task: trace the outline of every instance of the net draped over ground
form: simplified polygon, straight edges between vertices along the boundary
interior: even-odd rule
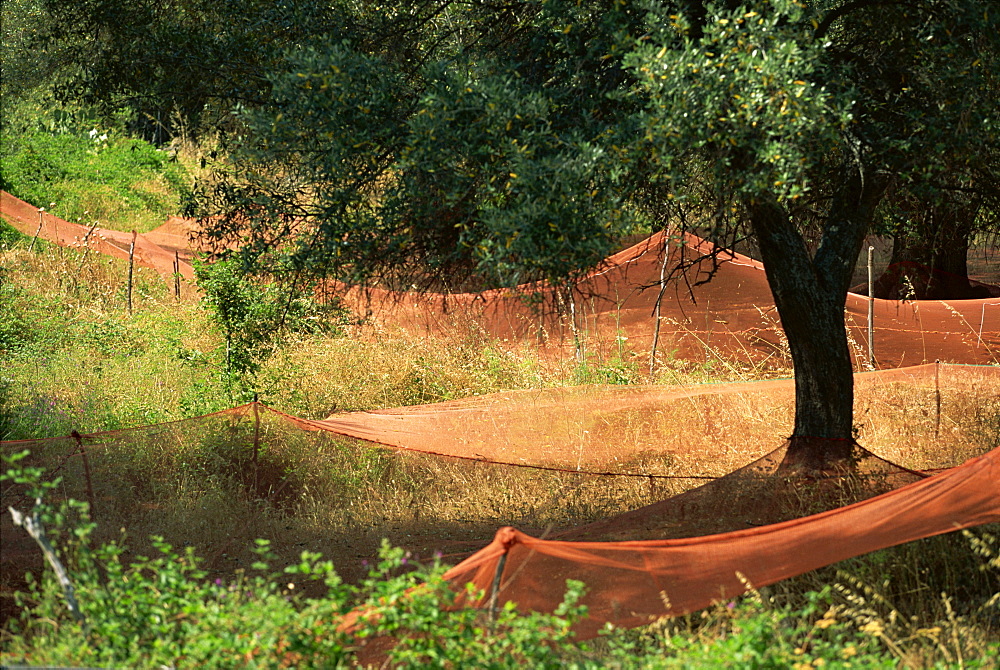
[[[745,593],[749,587],[762,587],[835,562],[891,546],[960,529],[1000,521],[1000,448],[956,468],[868,500],[816,515],[749,530],[678,540],[618,542],[566,542],[537,539],[509,527],[500,529],[492,543],[445,575],[456,584],[471,583],[490,596],[501,558],[505,557],[498,592],[498,602],[513,601],[526,610],[551,611],[564,595],[566,578],[582,581],[589,588],[581,603],[588,607],[588,618],[579,625],[582,636],[593,636],[607,623],[627,627],[646,624],[660,617],[684,614]]]
[[[599,469],[609,467],[609,452],[580,452],[581,471],[571,476],[606,493],[611,510],[614,496],[635,483],[647,494],[645,506],[619,500],[618,512],[587,522],[546,529],[536,522],[533,534],[503,528],[491,544],[457,565],[447,576],[458,587],[470,581],[488,593],[505,553],[498,601],[514,600],[523,608],[551,610],[561,602],[566,577],[586,582],[590,614],[579,630],[582,635],[595,633],[603,624],[638,625],[658,616],[680,614],[744,592],[738,573],[759,587],[852,556],[919,538],[1000,520],[1000,473],[997,450],[960,466],[937,473],[912,471],[859,449],[851,476],[811,477],[780,471],[784,446],[722,475],[734,459],[707,430],[701,443],[691,430],[687,441],[701,444],[701,457],[680,453],[675,443],[622,445],[623,473],[616,478]],[[156,485],[121,475],[115,464],[123,451],[143,453],[166,469],[170,458],[215,459],[244,492],[290,508],[311,483],[288,478],[296,453],[334,448],[321,437],[353,433],[334,419],[318,421],[289,416],[258,405],[248,405],[207,416],[153,426],[79,436],[3,443],[5,453],[26,448],[60,460],[61,495],[91,501],[97,521],[115,510],[145,505],[143,488]],[[656,414],[697,398],[734,399],[762,406],[788,391],[786,379],[753,383],[672,389],[658,387],[577,389],[580,398],[597,399],[604,413]],[[932,365],[857,375],[861,402],[893,386],[911,388],[929,400],[936,394],[997,387],[1000,368],[957,365]],[[500,463],[511,453],[496,452],[496,462],[454,446],[452,458],[426,454],[402,440],[395,452],[402,457],[454,460],[479,469],[548,467],[559,460],[540,450]],[[518,400],[526,418],[536,404],[543,424],[554,404],[544,393],[518,392],[472,399],[466,403],[477,410]],[[426,406],[408,408],[403,415],[430,420],[424,426],[430,434],[450,410]],[[33,551],[29,540],[17,534],[3,515],[4,553]],[[683,479],[684,493],[671,496],[670,479],[647,484],[657,465]],[[2,492],[4,506],[31,504],[10,487]],[[565,472],[546,473],[552,485],[568,486]],[[564,489],[548,505],[567,502],[573,490]],[[697,479],[709,465],[718,469],[707,481]],[[466,416],[458,425],[482,424],[484,419]],[[833,510],[802,518],[802,510]],[[609,390],[607,403],[598,399]]]
[[[658,329],[657,350],[663,355],[694,360],[721,359],[755,365],[788,365],[787,348],[762,264],[738,253],[717,253],[713,245],[688,233],[674,240],[663,231],[613,255],[567,290],[531,285],[479,293],[415,294],[374,288],[346,290],[347,304],[358,312],[418,334],[446,332],[459,323],[472,323],[496,338],[524,340],[563,352],[581,345],[606,356],[623,350],[648,353]],[[877,369],[911,366],[938,360],[959,363],[990,364],[1000,363],[1000,297],[949,301],[874,300],[874,350]],[[0,215],[22,233],[71,247],[84,248],[127,259],[132,234],[66,222],[0,191]],[[194,243],[198,222],[173,216],[155,230],[135,237],[135,262],[170,278],[178,256],[180,274],[187,279],[194,278],[190,261],[196,251],[211,251]],[[869,299],[849,292],[845,317],[857,369],[864,369],[868,360],[867,320]],[[717,262],[696,263],[683,277],[661,284],[661,280],[677,263],[714,255]],[[528,293],[536,297],[530,304],[522,297]]]
[[[785,446],[753,452],[746,445],[773,445],[774,435],[754,435],[737,417],[752,412],[791,414],[794,390],[791,379],[747,383],[676,386],[584,387],[510,392],[431,405],[332,415],[321,420],[302,419],[247,406],[197,419],[74,438],[2,443],[5,451],[23,448],[61,454],[64,494],[93,501],[97,520],[103,507],[141,504],[139,484],[97,476],[114,470],[115,455],[125,443],[152,458],[165,458],[174,449],[202,459],[209,444],[231,477],[246,490],[290,506],[309,482],[293,482],[263,470],[257,452],[311,436],[335,434],[381,444],[413,457],[462,459],[470,467],[534,468],[562,486],[548,503],[557,506],[579,479],[603,488],[613,514],[548,529],[549,540],[504,527],[491,544],[455,567],[447,575],[457,586],[470,581],[490,595],[494,578],[500,573],[499,599],[528,609],[553,610],[562,599],[566,577],[586,582],[590,612],[580,631],[590,635],[606,623],[637,626],[657,617],[687,612],[744,592],[747,583],[760,587],[852,556],[928,536],[1000,520],[1000,475],[998,450],[930,477],[858,449],[854,474],[810,480],[806,496],[796,477],[780,470]],[[689,235],[670,242],[662,232],[613,256],[565,292],[535,286],[542,309],[533,308],[513,291],[419,296],[374,289],[349,291],[348,300],[375,318],[418,334],[443,331],[470,320],[493,337],[533,342],[561,353],[581,347],[595,353],[650,350],[659,302],[659,351],[681,358],[717,358],[757,366],[784,359],[786,348],[761,264],[739,254],[720,254],[712,281],[699,285],[711,265],[701,264],[682,281],[660,284],[664,269],[674,261],[712,253],[709,243]],[[941,390],[996,384],[1000,349],[1000,298],[955,301],[874,301],[876,371],[855,376],[859,399],[888,385],[903,384],[930,399]],[[2,216],[25,234],[126,258],[133,235],[60,221],[4,193]],[[187,241],[192,223],[177,218],[135,241],[135,260],[169,277],[179,256],[190,260]],[[846,319],[859,371],[867,359],[867,297],[848,294]],[[627,477],[647,488],[629,498],[618,496]],[[545,518],[524,513],[542,534]],[[4,489],[4,506],[16,501],[17,491]],[[181,274],[191,278],[191,266],[182,259]],[[683,493],[667,484],[684,480]],[[936,360],[973,365],[935,365]]]

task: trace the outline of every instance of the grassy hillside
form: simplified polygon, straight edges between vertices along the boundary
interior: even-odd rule
[[[395,635],[394,626],[425,634],[396,658],[402,666],[479,667],[483,666],[596,667],[857,667],[959,665],[995,667],[1000,650],[1000,561],[994,527],[969,537],[954,534],[872,554],[794,579],[709,611],[581,645],[568,638],[566,624],[579,614],[568,605],[557,618],[507,616],[491,626],[482,613],[446,614],[439,605],[443,590],[407,609],[395,596],[425,578],[436,584],[432,558],[388,552],[374,559],[383,537],[412,546],[473,548],[485,543],[499,524],[577,523],[606,515],[607,480],[533,474],[481,464],[400,455],[348,440],[317,441],[302,436],[268,444],[258,465],[266,481],[246,479],[244,455],[233,456],[222,442],[204,442],[189,451],[123,445],[94,462],[94,478],[114,482],[129,498],[116,507],[98,497],[89,546],[58,533],[93,626],[88,632],[72,621],[50,574],[38,591],[20,576],[25,567],[41,568],[36,550],[5,525],[4,554],[33,557],[3,572],[5,610],[18,594],[25,618],[8,621],[3,633],[2,662],[122,666],[178,665],[321,666],[352,665],[350,643],[330,622],[355,603],[367,599],[383,609],[385,624],[373,624],[373,634]],[[471,325],[438,338],[411,338],[316,304],[310,318],[325,319],[327,327],[292,329],[252,371],[236,379],[227,367],[226,338],[217,318],[193,293],[177,301],[155,272],[139,269],[135,279],[134,312],[125,310],[125,263],[31,241],[0,225],[0,437],[9,441],[125,428],[194,417],[245,402],[254,394],[274,408],[302,417],[432,402],[504,390],[600,381],[645,381],[627,352],[619,360],[581,363],[545,360],[532,350],[495,342]],[[1000,399],[987,388],[951,399],[943,438],[912,437],[921,462],[964,458],[990,448],[1000,441]],[[929,417],[916,426],[922,400],[902,389],[887,391],[859,411],[859,428],[869,445],[890,444],[901,435],[926,435]],[[125,209],[107,212],[110,228],[153,223],[183,200],[183,187],[166,176],[173,168],[167,159],[149,174],[123,169],[164,195],[157,208],[129,195]],[[740,419],[780,436],[787,428],[773,412],[750,411]],[[644,485],[619,492],[622,509],[649,502],[655,494]],[[673,360],[670,381],[705,380],[705,370]],[[56,451],[32,455],[32,463],[56,469]],[[130,547],[120,555],[96,545],[113,539]],[[300,558],[303,550],[323,553],[334,565]],[[329,575],[332,568],[360,589],[346,589]],[[77,512],[67,511],[66,521],[88,528]],[[86,192],[87,172],[82,169],[74,191]],[[200,563],[164,543],[200,554]],[[539,510],[539,500],[555,500],[554,510]],[[4,165],[5,180],[24,174]],[[253,570],[265,552],[269,569]],[[108,153],[132,151],[125,141]],[[419,561],[426,571],[406,571]],[[270,540],[264,553],[257,538]]]

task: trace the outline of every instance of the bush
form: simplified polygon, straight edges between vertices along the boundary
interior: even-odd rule
[[[257,390],[254,378],[264,361],[282,345],[289,334],[298,333],[310,334],[320,332],[337,333],[346,320],[347,312],[337,304],[323,305],[314,300],[309,289],[255,279],[243,272],[235,261],[222,260],[212,263],[196,263],[195,267],[199,288],[203,293],[202,306],[209,310],[212,319],[222,332],[225,344],[221,356],[225,383],[232,397],[249,400]]]
[[[346,585],[337,575],[332,563],[309,551],[281,573],[269,572],[269,542],[257,540],[258,562],[229,579],[211,579],[191,547],[180,553],[160,538],[154,538],[155,556],[128,558],[125,546],[113,542],[92,549],[88,538],[94,529],[84,504],[69,500],[56,507],[41,502],[32,512],[59,545],[58,560],[69,568],[72,584],[71,594],[48,572],[41,581],[29,577],[27,592],[18,594],[18,604],[27,608],[6,634],[3,662],[113,667],[341,667],[356,664],[355,652],[364,641],[393,639],[399,643],[384,653],[367,652],[364,661],[387,654],[393,666],[446,667],[517,667],[530,660],[532,667],[563,667],[560,657],[587,650],[572,640],[571,626],[586,610],[574,605],[582,586],[571,583],[568,598],[553,614],[520,615],[512,605],[500,609],[493,619],[480,610],[454,608],[457,595],[443,579],[443,565],[414,566],[406,552],[383,543],[379,562],[359,586]],[[51,486],[40,479],[41,470],[16,465],[28,452],[3,459],[14,466],[2,478],[28,490],[27,497],[42,497]],[[345,616],[357,607],[363,613],[352,629],[343,626]],[[67,601],[77,603],[76,616]]]
[[[45,207],[61,218],[86,224],[98,221],[105,227],[116,228],[135,227],[143,233],[161,224],[167,216],[177,214],[190,190],[185,169],[167,153],[145,142],[94,129],[85,134],[37,132],[19,137],[3,136],[5,149],[0,158],[0,188],[23,200],[40,207]]]

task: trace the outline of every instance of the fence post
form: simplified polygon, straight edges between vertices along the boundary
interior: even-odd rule
[[[874,291],[873,268],[873,255],[874,247],[870,245],[868,249],[868,329],[869,367],[873,370],[875,369],[874,339]]]
[[[574,340],[575,356],[579,364],[585,362],[585,353],[583,347],[580,330],[577,323],[577,313],[575,301],[573,294],[573,288],[569,287],[567,292],[567,296],[570,312],[571,327]]]
[[[649,373],[650,381],[653,381],[655,369],[656,352],[658,347],[661,325],[660,317],[662,300],[666,289],[665,274],[669,256],[669,244],[670,238],[669,229],[664,231],[663,260],[660,267],[659,290],[655,303],[654,316],[654,329],[653,340],[650,352]]]
[[[254,392],[253,400],[254,424],[254,439],[253,446],[252,463],[254,471],[254,490],[255,496],[258,492],[259,486],[259,467],[258,463],[259,445],[260,421],[259,411],[258,394]]]
[[[134,229],[132,232],[132,240],[130,245],[129,254],[127,293],[127,308],[130,315],[133,313],[133,305],[132,296],[134,261],[134,253],[136,242],[137,233]]]
[[[91,518],[93,518],[95,513],[95,507],[91,473],[87,452],[82,442],[82,436],[78,431],[74,430],[70,433],[77,443],[77,448],[80,453],[84,468],[85,479],[87,496],[90,509]]]
[[[35,234],[29,246],[28,250],[29,254],[33,249],[43,226],[44,208],[38,208],[39,224]]]
[[[939,377],[940,369],[940,361],[938,358],[935,362],[935,390],[936,412],[935,435],[935,439],[939,438],[941,415],[941,397]]]
[[[179,256],[179,252],[175,251],[174,268],[175,292],[175,298],[178,302],[180,299],[180,277]]]
[[[499,559],[492,585],[489,606],[489,615],[490,623],[494,625],[498,610],[499,602],[498,598],[501,580],[508,554],[506,549]]]

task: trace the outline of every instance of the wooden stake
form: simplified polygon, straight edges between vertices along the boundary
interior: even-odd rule
[[[130,315],[133,313],[133,305],[132,296],[134,261],[134,253],[136,242],[137,233],[134,229],[132,232],[132,239],[129,251],[128,280],[127,287],[127,308]]]
[[[29,246],[28,252],[30,253],[33,249],[43,226],[44,208],[40,208],[38,211],[39,219],[39,224],[36,233]]]
[[[574,339],[575,349],[575,354],[577,361],[582,363],[585,359],[585,355],[579,329],[577,323],[577,317],[575,301],[572,292],[572,287],[568,291],[568,296],[571,320],[571,326]]]
[[[75,430],[70,433],[76,440],[81,457],[84,466],[84,470],[87,496],[90,509],[91,518],[93,519],[95,507],[94,496],[91,473],[87,452],[82,442],[82,435]]]
[[[500,585],[503,572],[507,558],[506,550],[499,558],[497,567],[492,585],[489,607],[489,616],[491,624],[495,622],[499,606],[499,602],[498,598]]]
[[[873,268],[873,255],[874,247],[869,245],[868,250],[868,337],[869,359],[869,366],[873,371],[875,368],[874,337],[874,291]]]
[[[176,250],[175,252],[174,267],[175,293],[175,298],[178,302],[181,296],[180,279],[179,254]]]
[[[665,276],[665,272],[669,256],[669,245],[670,235],[665,231],[664,238],[664,246],[663,250],[664,256],[660,271],[659,290],[655,304],[654,317],[654,334],[650,352],[649,373],[651,383],[654,377],[656,354],[659,339],[661,324],[660,316],[661,312],[661,304],[666,289]]]
[[[940,367],[940,361],[938,358],[935,362],[935,389],[936,411],[935,438],[939,437],[941,414],[941,396],[939,379]]]
[[[254,419],[255,423],[254,428],[254,438],[252,460],[254,471],[254,494],[257,495],[259,484],[259,469],[258,464],[259,444],[260,422],[258,396],[255,392],[253,399],[253,403]]]

